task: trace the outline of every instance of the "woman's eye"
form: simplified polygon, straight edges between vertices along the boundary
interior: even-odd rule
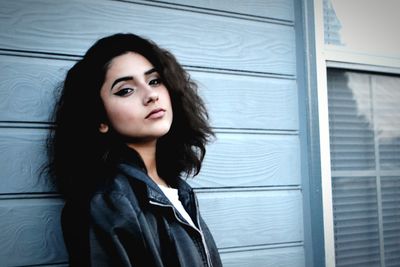
[[[155,86],[161,84],[162,84],[162,82],[161,78],[158,78],[150,80],[149,85]]]
[[[125,96],[135,91],[133,90],[135,89],[129,88],[124,88],[120,90],[113,94],[120,96]]]

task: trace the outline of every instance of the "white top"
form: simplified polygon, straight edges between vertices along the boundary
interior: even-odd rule
[[[193,221],[183,206],[180,200],[179,199],[178,190],[174,188],[167,187],[162,185],[158,185],[165,195],[171,202],[176,209],[189,224],[193,227],[197,229],[197,228],[193,222]]]

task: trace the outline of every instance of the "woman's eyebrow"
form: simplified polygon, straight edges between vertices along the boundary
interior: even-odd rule
[[[122,81],[132,80],[134,79],[133,76],[124,76],[126,77],[122,77],[115,80],[112,85],[110,89],[111,90],[112,90],[114,86],[118,83]]]
[[[159,71],[155,68],[153,68],[149,70],[144,73],[144,75],[148,75],[154,73],[154,72],[158,72]]]

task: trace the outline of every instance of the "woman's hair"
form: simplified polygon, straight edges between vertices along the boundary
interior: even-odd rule
[[[129,52],[135,52],[145,57],[157,70],[170,95],[173,111],[173,121],[169,132],[157,141],[157,166],[159,175],[172,185],[181,174],[192,175],[198,175],[206,151],[205,146],[209,140],[214,135],[208,121],[208,115],[203,102],[197,93],[197,86],[171,53],[149,40],[133,34],[118,33],[98,40],[86,53],[68,72],[54,113],[56,126],[50,135],[48,140],[50,156],[49,167],[50,174],[55,180],[59,191],[68,197],[79,194],[86,194],[95,184],[106,178],[104,174],[111,170],[108,160],[110,151],[122,145],[124,141],[113,134],[103,134],[99,132],[99,123],[107,121],[106,114],[100,95],[100,89],[104,82],[106,73],[113,58]]]

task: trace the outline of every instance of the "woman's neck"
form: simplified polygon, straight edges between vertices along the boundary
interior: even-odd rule
[[[128,144],[128,146],[134,149],[141,157],[145,165],[148,175],[152,180],[158,184],[167,186],[167,183],[158,175],[156,157],[156,141],[151,141],[153,142],[145,143],[138,143]]]

